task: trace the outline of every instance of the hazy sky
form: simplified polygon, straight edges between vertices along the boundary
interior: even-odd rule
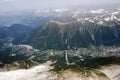
[[[36,9],[51,8],[64,8],[74,6],[85,6],[89,7],[90,5],[90,7],[95,6],[100,6],[111,5],[115,6],[114,5],[119,3],[120,5],[120,0],[0,0],[0,11],[5,11],[20,10],[32,9]]]

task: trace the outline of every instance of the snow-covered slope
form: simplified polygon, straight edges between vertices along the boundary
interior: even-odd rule
[[[1,72],[0,73],[0,80],[49,80],[47,79],[53,76],[52,74],[48,72],[50,68],[48,65],[44,64],[43,65],[39,65],[34,67],[30,69],[24,70],[26,69],[21,69],[13,71]]]
[[[88,73],[89,72],[82,73],[74,72],[70,70],[67,70],[57,74],[58,73],[55,73],[49,72],[50,67],[48,65],[44,64],[42,65],[40,65],[27,70],[21,69],[23,70],[19,70],[4,72],[0,72],[0,80],[120,80],[120,65],[113,65],[101,68],[100,70],[95,70],[91,71]]]

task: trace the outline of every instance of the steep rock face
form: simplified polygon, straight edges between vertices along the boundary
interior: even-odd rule
[[[99,25],[98,24],[86,21],[87,22],[81,23],[83,22],[76,22],[64,24],[62,24],[58,22],[49,22],[45,24],[36,30],[34,31],[26,38],[24,43],[30,44],[34,46],[35,48],[44,49],[73,49],[81,47],[88,47],[90,45],[97,45],[95,46],[104,45],[119,45],[120,41],[120,25],[117,24],[113,26],[109,26]]]
[[[28,60],[24,61],[17,61],[10,64],[5,64],[3,68],[1,69],[5,71],[13,70],[20,69],[20,68],[27,69],[33,66],[37,65],[37,62],[31,60]]]
[[[60,73],[60,75],[59,73],[56,80],[58,79],[59,80],[119,80],[120,78],[120,74],[119,76],[120,72],[119,66],[120,66],[120,65],[111,65],[112,66],[107,67],[109,66],[105,66],[100,69],[96,70],[89,71],[79,72],[75,72],[68,70],[65,71]]]

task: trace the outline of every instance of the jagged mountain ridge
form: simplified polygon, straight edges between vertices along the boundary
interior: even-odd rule
[[[25,39],[27,41],[23,43],[25,43],[29,44],[35,47],[35,48],[44,49],[73,49],[83,47],[87,47],[91,45],[99,46],[100,45],[104,45],[108,46],[113,45],[119,45],[120,41],[120,33],[119,28],[120,30],[120,26],[119,24],[115,24],[111,26],[112,25],[100,25],[94,22],[95,23],[87,21],[83,22],[81,21],[77,21],[65,24],[59,22],[55,22],[51,21],[53,22],[48,22],[34,31]]]

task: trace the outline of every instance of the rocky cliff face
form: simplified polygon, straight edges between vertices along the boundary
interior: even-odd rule
[[[19,69],[27,69],[36,65],[38,65],[38,63],[34,61],[30,60],[25,60],[27,61],[16,61],[10,64],[6,64],[0,69],[3,71],[7,71]]]
[[[86,71],[78,73],[70,71],[70,70],[65,71],[59,74],[59,77],[58,75],[59,80],[119,80],[120,78],[120,74],[119,76],[120,72],[119,66],[120,67],[119,65],[110,65],[112,66],[107,67],[109,66],[105,66],[98,70]]]

